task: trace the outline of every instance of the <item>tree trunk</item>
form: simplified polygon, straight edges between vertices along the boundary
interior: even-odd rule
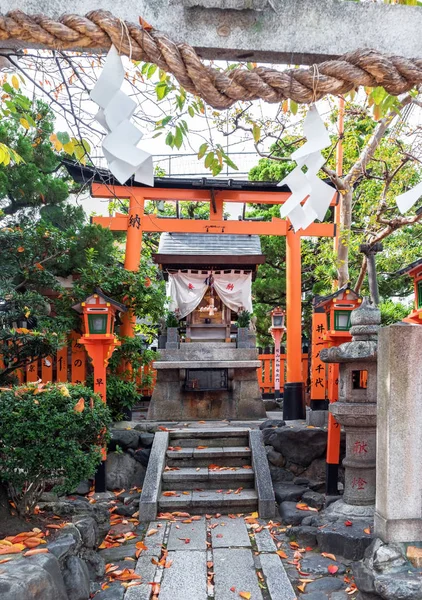
[[[347,187],[347,189],[343,192],[341,200],[340,223],[340,228],[339,243],[337,255],[338,285],[340,289],[349,282],[349,249],[352,214],[352,197],[353,193],[351,188]]]

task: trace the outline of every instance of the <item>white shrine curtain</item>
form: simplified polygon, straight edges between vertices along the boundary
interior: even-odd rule
[[[180,320],[192,312],[200,303],[208,287],[210,272],[195,273],[179,271],[175,273],[169,273],[169,278],[167,286],[167,294],[170,298],[169,309],[175,313]],[[225,305],[235,312],[246,310],[253,312],[251,292],[252,272],[238,272],[232,271],[227,273],[222,272],[212,273],[215,290]]]
[[[206,273],[200,273],[182,272],[181,271],[174,273],[169,273],[169,277],[167,289],[167,295],[170,297],[169,310],[174,312],[180,320],[192,312],[200,303],[207,289],[208,285],[206,281],[208,276]]]
[[[224,304],[237,313],[246,310],[252,313],[252,301],[251,292],[252,272],[246,273],[243,272],[237,273],[233,271],[230,273],[213,274],[214,280],[214,288]]]

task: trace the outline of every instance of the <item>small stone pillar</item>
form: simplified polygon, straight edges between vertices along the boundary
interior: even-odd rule
[[[339,400],[329,405],[329,409],[338,423],[345,427],[346,439],[346,456],[343,462],[345,469],[345,485],[343,499],[333,504],[328,511],[333,514],[346,515],[350,517],[367,517],[373,515],[375,500],[376,419],[377,383],[377,336],[381,319],[380,311],[365,298],[360,307],[351,312],[351,329],[352,341],[339,346],[321,350],[320,356],[322,361],[330,363],[339,363]]]
[[[378,405],[377,440],[377,485],[375,519],[375,534],[385,542],[422,542],[422,372],[421,363],[422,341],[422,325],[398,323],[381,329],[379,344]]]

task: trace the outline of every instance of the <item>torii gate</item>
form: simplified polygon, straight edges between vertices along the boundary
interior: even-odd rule
[[[206,179],[201,190],[198,185],[191,189],[161,187],[158,180],[153,188],[92,183],[91,191],[92,197],[129,199],[129,211],[127,215],[118,213],[109,217],[93,217],[93,222],[115,231],[127,231],[126,251],[124,266],[127,270],[138,271],[142,252],[142,232],[211,233],[253,235],[273,235],[286,237],[286,310],[287,332],[287,383],[297,383],[302,381],[301,364],[302,325],[301,288],[301,237],[335,237],[335,223],[313,223],[306,229],[295,233],[288,220],[273,217],[271,221],[225,220],[223,216],[224,202],[272,204],[283,204],[291,194],[287,186],[280,187],[264,185],[249,184],[249,189],[236,189],[224,182],[218,181],[218,189],[206,185]],[[191,201],[210,202],[210,217],[206,220],[192,220],[176,218],[165,218],[144,214],[144,200]],[[121,333],[125,336],[134,336],[134,315],[125,315]],[[331,205],[335,205],[337,195],[333,192],[333,199]]]

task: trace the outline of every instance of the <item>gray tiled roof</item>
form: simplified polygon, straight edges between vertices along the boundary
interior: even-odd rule
[[[205,234],[177,233],[162,233],[160,237],[158,255],[229,255],[262,255],[260,240],[259,235]]]

